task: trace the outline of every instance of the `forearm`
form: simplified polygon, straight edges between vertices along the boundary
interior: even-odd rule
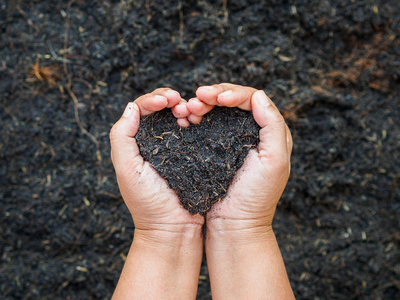
[[[203,247],[202,231],[200,226],[193,225],[182,228],[182,232],[142,232],[139,230],[135,230],[135,236],[117,286],[112,299],[195,299],[196,295],[201,264]]]
[[[213,224],[207,227],[206,250],[207,260],[210,277],[213,299],[294,299],[293,293],[289,282],[284,264],[276,239],[271,227],[256,227],[252,229],[230,230],[224,230],[223,221],[218,224]]]

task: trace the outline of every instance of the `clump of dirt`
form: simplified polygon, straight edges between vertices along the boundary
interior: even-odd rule
[[[223,199],[238,168],[242,165],[249,150],[257,145],[259,128],[251,113],[235,108],[229,108],[217,107],[207,114],[199,125],[192,125],[187,128],[181,128],[177,125],[176,120],[169,109],[165,109],[152,115],[142,118],[139,131],[136,136],[142,156],[157,170],[162,177],[166,179],[169,185],[177,194],[183,206],[192,214],[199,213],[203,215],[211,208],[213,204]]]

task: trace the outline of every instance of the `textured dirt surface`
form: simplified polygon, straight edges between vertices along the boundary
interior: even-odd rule
[[[203,215],[217,202],[224,198],[237,169],[242,165],[249,150],[257,145],[259,128],[251,113],[237,109],[218,107],[207,114],[199,125],[193,125],[187,128],[180,128],[176,122],[176,118],[172,115],[171,110],[167,109],[149,116],[142,118],[139,131],[136,136],[142,156],[153,165],[162,177],[166,179],[169,185],[177,194],[183,206],[193,214],[199,213]]]
[[[400,5],[398,0],[356,1],[283,1],[279,0],[177,1],[128,0],[70,1],[19,0],[0,2],[0,296],[5,299],[103,299],[111,296],[130,246],[134,229],[130,216],[120,196],[110,158],[109,131],[129,101],[158,87],[168,86],[182,92],[183,98],[190,99],[199,85],[229,82],[264,89],[284,114],[293,136],[292,174],[276,213],[274,227],[297,299],[400,299],[400,293],[400,164]],[[211,299],[207,267],[204,261],[199,280],[198,299]]]

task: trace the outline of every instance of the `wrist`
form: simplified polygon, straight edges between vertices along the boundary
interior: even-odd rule
[[[217,248],[224,247],[232,247],[236,248],[245,245],[247,246],[253,244],[263,243],[270,240],[274,240],[275,236],[272,227],[272,225],[261,220],[245,220],[225,219],[217,218],[207,223],[206,232],[206,242],[208,246]]]
[[[149,298],[160,299],[195,299],[202,258],[203,247],[203,243],[201,226],[193,226],[189,225],[173,228],[169,227],[157,226],[157,230],[144,229],[136,228],[132,245],[128,255],[116,290],[113,299],[145,299]]]
[[[148,248],[168,248],[172,249],[196,247],[197,244],[202,243],[203,239],[203,234],[202,225],[195,223],[191,224],[176,224],[160,225],[155,228],[151,229],[137,228],[136,226],[135,230],[133,242],[137,244],[146,246]]]
[[[287,276],[285,268],[276,238],[271,225],[267,226],[263,224],[251,227],[243,223],[242,220],[236,220],[236,224],[231,224],[227,228],[226,224],[211,223],[207,228],[206,237],[206,253],[209,270],[213,299],[264,299],[265,295],[269,295],[268,299],[294,299]]]

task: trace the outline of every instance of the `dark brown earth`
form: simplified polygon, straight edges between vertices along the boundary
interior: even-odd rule
[[[351,1],[239,0],[196,1],[110,0],[89,1],[1,0],[0,5],[0,294],[2,299],[101,299],[110,298],[119,276],[134,233],[132,219],[121,198],[110,158],[109,130],[121,115],[128,102],[159,87],[168,86],[179,91],[185,99],[193,97],[197,86],[228,82],[264,89],[284,114],[293,136],[292,173],[275,215],[274,227],[295,295],[299,299],[400,299],[400,2],[396,0]],[[204,259],[199,280],[198,299],[211,299],[207,267]]]
[[[169,185],[177,194],[183,206],[192,214],[199,213],[204,216],[213,204],[223,199],[235,174],[236,170],[242,165],[249,150],[257,145],[259,128],[251,113],[235,108],[216,107],[206,115],[200,124],[182,128],[177,125],[176,120],[169,108],[149,116],[142,118],[138,134],[136,136],[142,156],[153,165],[162,177],[166,179]]]

